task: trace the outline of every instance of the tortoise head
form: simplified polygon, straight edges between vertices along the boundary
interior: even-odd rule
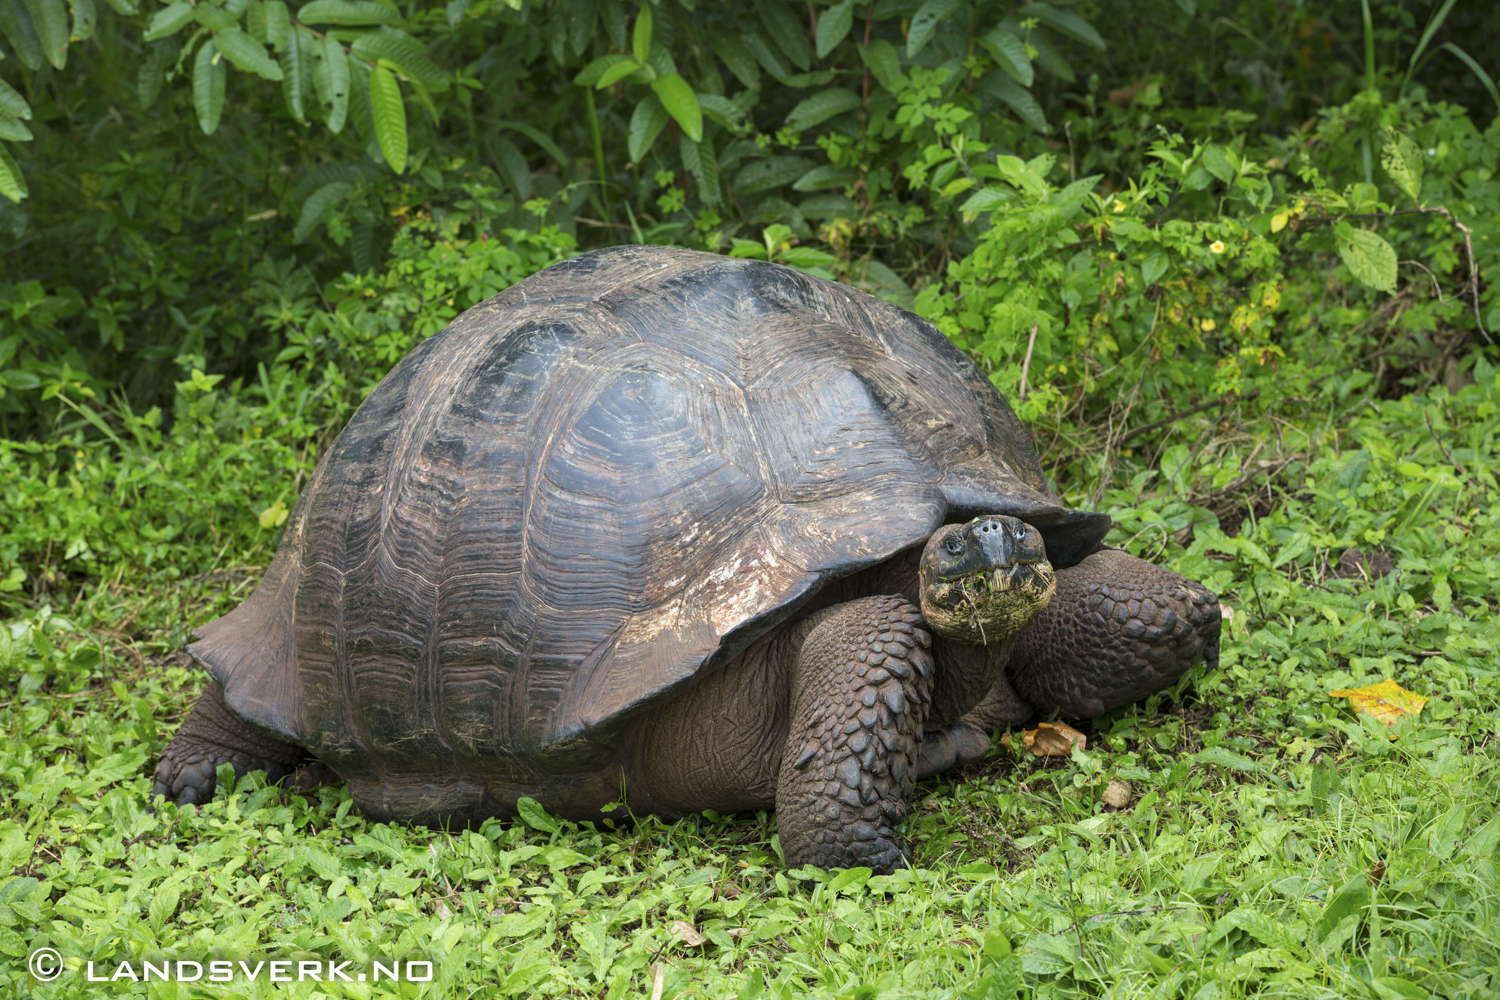
[[[992,644],[1010,638],[1043,610],[1055,592],[1056,577],[1039,530],[1015,518],[1002,515],[978,516],[968,523],[942,526],[928,539],[920,563],[921,610],[929,625],[945,638],[969,644]]]

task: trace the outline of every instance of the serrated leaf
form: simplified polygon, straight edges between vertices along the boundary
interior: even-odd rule
[[[734,189],[738,194],[751,194],[771,190],[791,183],[808,171],[813,165],[804,158],[795,156],[778,156],[755,161],[740,170],[734,179]]]
[[[843,41],[848,34],[853,23],[853,0],[843,0],[843,2],[825,10],[818,19],[816,37],[816,54],[819,59],[823,58]]]
[[[294,241],[299,243],[306,239],[317,225],[326,209],[346,197],[352,192],[353,186],[346,182],[333,182],[317,189],[305,199],[298,222],[294,230],[293,237]]]
[[[215,33],[214,44],[227,60],[243,71],[254,73],[267,80],[280,81],[284,78],[282,70],[271,57],[263,44],[257,42],[237,27]]]
[[[876,39],[868,45],[860,48],[861,58],[881,86],[890,93],[895,91],[897,78],[900,74],[900,57],[895,47],[889,42],[883,39]]]
[[[143,36],[143,41],[150,42],[173,35],[195,19],[194,9],[189,3],[179,1],[158,11],[153,15]]]
[[[264,20],[266,32],[266,40],[278,53],[284,50],[289,43],[291,36],[290,15],[289,10],[283,0],[266,0],[264,7]]]
[[[1015,82],[1024,87],[1030,87],[1034,81],[1034,70],[1021,39],[1001,26],[980,37],[980,41],[996,60],[997,65],[1009,75]]]
[[[4,34],[17,56],[27,68],[34,71],[40,68],[44,58],[42,48],[30,15],[22,0],[0,0],[0,33]]]
[[[353,26],[393,25],[401,23],[401,15],[395,10],[370,0],[314,0],[299,9],[296,20],[305,24],[333,24]]]
[[[308,77],[312,72],[312,61],[305,47],[309,45],[317,46],[321,44],[302,28],[288,34],[287,42],[278,56],[282,77],[284,99],[290,113],[299,124],[307,125],[305,99],[310,89]]]
[[[63,0],[25,0],[25,5],[30,17],[44,56],[55,69],[62,70],[66,65],[69,36],[67,9]]]
[[[325,122],[330,131],[338,134],[345,125],[348,113],[350,90],[350,72],[348,59],[341,44],[330,36],[320,41],[312,41],[314,59],[313,82],[324,111]]]
[[[648,61],[651,47],[652,25],[652,16],[649,6],[643,6],[634,25],[632,39],[632,52],[637,63],[642,65]]]
[[[431,61],[421,43],[403,31],[388,27],[381,27],[375,31],[361,35],[351,46],[352,51],[372,61],[384,59],[398,67],[403,75],[434,92],[443,92],[449,87],[448,75]]]
[[[908,58],[914,57],[929,41],[939,24],[963,6],[965,0],[925,0],[912,18],[908,29],[906,53]]]
[[[372,122],[380,152],[393,171],[399,175],[405,171],[408,138],[406,114],[398,80],[385,66],[377,65],[371,70],[369,82]]]
[[[16,204],[29,195],[28,189],[21,171],[9,152],[4,146],[0,144],[0,193]]]
[[[632,162],[639,162],[650,148],[669,119],[668,113],[657,95],[653,92],[642,99],[637,105],[632,114],[628,135],[628,151]]]
[[[1339,238],[1337,242],[1339,254],[1355,279],[1368,287],[1387,292],[1394,291],[1397,277],[1397,256],[1391,245],[1375,232],[1351,227],[1347,238]]]
[[[1070,11],[1062,10],[1043,2],[1035,2],[1015,10],[1015,15],[1021,19],[1036,18],[1041,23],[1100,51],[1104,51],[1106,47],[1102,38],[1098,33],[1087,21]]]
[[[1382,167],[1402,191],[1414,202],[1419,202],[1424,169],[1421,151],[1409,136],[1388,129],[1381,157]]]
[[[4,80],[0,78],[0,108],[19,119],[28,120],[32,117],[32,111],[25,99]]]
[[[737,35],[731,32],[719,32],[711,40],[711,45],[714,51],[736,78],[749,89],[759,89],[759,67],[754,56],[743,43]]]
[[[224,103],[226,82],[226,71],[222,59],[215,58],[218,54],[214,42],[210,40],[203,43],[195,57],[192,87],[194,105],[200,127],[205,134],[211,135],[217,130]]]
[[[1029,92],[1014,81],[1008,74],[1001,70],[996,70],[984,75],[979,84],[978,90],[1003,102],[1012,108],[1021,120],[1039,132],[1046,133],[1049,129],[1044,112]]]
[[[837,115],[859,108],[862,104],[859,95],[845,88],[832,88],[805,99],[796,105],[787,118],[787,126],[795,130],[801,131],[818,125]]]
[[[661,76],[651,82],[651,86],[665,109],[687,136],[695,142],[702,140],[702,113],[692,88],[680,75],[674,73]]]
[[[68,41],[83,41],[92,38],[97,21],[97,15],[94,0],[70,0],[70,5],[72,9],[72,28]]]
[[[20,119],[4,109],[0,107],[0,139],[15,141],[29,141],[34,137],[29,129],[24,125]]]

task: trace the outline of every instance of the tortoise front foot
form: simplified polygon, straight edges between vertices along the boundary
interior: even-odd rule
[[[877,873],[890,873],[909,859],[897,829],[914,789],[923,716],[930,698],[932,673],[931,640],[919,611],[902,597],[872,597],[841,604],[814,628],[802,646],[794,681],[791,724],[778,779],[776,799],[780,841],[788,866],[809,864],[827,869],[867,866]]]
[[[1211,667],[1217,666],[1221,617],[1217,596],[1196,582],[1116,549],[1105,549],[1057,573],[1056,593],[1046,609],[1020,632],[1007,671],[1016,693],[1043,713],[1056,712],[1069,717],[1092,718],[1144,698],[1175,683],[1193,664],[1206,660]]]
[[[306,790],[335,778],[330,771],[301,747],[269,737],[245,723],[225,705],[221,687],[215,682],[206,689],[185,721],[163,751],[154,775],[152,796],[161,795],[180,805],[208,803],[214,796],[218,766],[229,762],[238,778],[251,771],[264,770],[270,783],[290,778],[289,784]]]

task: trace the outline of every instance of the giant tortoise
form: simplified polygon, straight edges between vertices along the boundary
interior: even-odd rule
[[[1173,684],[1195,661],[1217,659],[1220,616],[1216,597],[1197,583],[1103,544],[1110,517],[1068,508],[1048,484],[1023,427],[983,374],[929,322],[852,288],[773,264],[667,248],[632,246],[589,252],[548,268],[469,311],[410,353],[369,396],[316,468],[259,588],[237,609],[199,629],[189,651],[214,679],[157,766],[154,791],[183,804],[210,798],[219,763],[281,777],[331,771],[372,819],[461,824],[511,814],[526,795],[565,817],[589,818],[622,799],[639,814],[775,809],[787,862],[889,871],[904,859],[898,826],[917,779],[988,752],[990,731],[1046,712],[1092,718]]]

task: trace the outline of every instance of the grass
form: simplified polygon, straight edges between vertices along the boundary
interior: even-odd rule
[[[777,857],[773,816],[701,817],[671,825],[647,818],[618,831],[540,814],[456,832],[368,823],[339,786],[300,796],[248,777],[198,812],[148,803],[153,758],[203,683],[179,651],[188,629],[242,600],[252,579],[228,573],[132,588],[103,580],[66,608],[28,607],[0,633],[0,994],[38,997],[411,996],[744,997],[1299,997],[1494,997],[1500,990],[1500,890],[1496,878],[1500,684],[1495,671],[1500,493],[1495,480],[1500,384],[1481,360],[1473,387],[1372,404],[1317,431],[1282,429],[1263,474],[1244,476],[1249,446],[1231,441],[1194,457],[1169,452],[1104,494],[1121,544],[1208,582],[1234,610],[1217,670],[1196,669],[1177,689],[1095,722],[1086,749],[1066,758],[1014,757],[997,743],[990,759],[922,785],[907,822],[916,867],[889,877],[786,870]],[[167,959],[267,960],[432,961],[432,983],[249,982],[88,982],[85,974]],[[1430,699],[1422,713],[1390,730],[1327,693],[1391,678]],[[26,956],[42,945],[59,950],[67,969],[50,984],[29,977]],[[1368,579],[1340,558],[1349,550],[1389,556],[1394,571]],[[1100,800],[1110,782],[1128,784],[1132,801],[1117,812]],[[1247,518],[1217,517],[1248,496]]]

